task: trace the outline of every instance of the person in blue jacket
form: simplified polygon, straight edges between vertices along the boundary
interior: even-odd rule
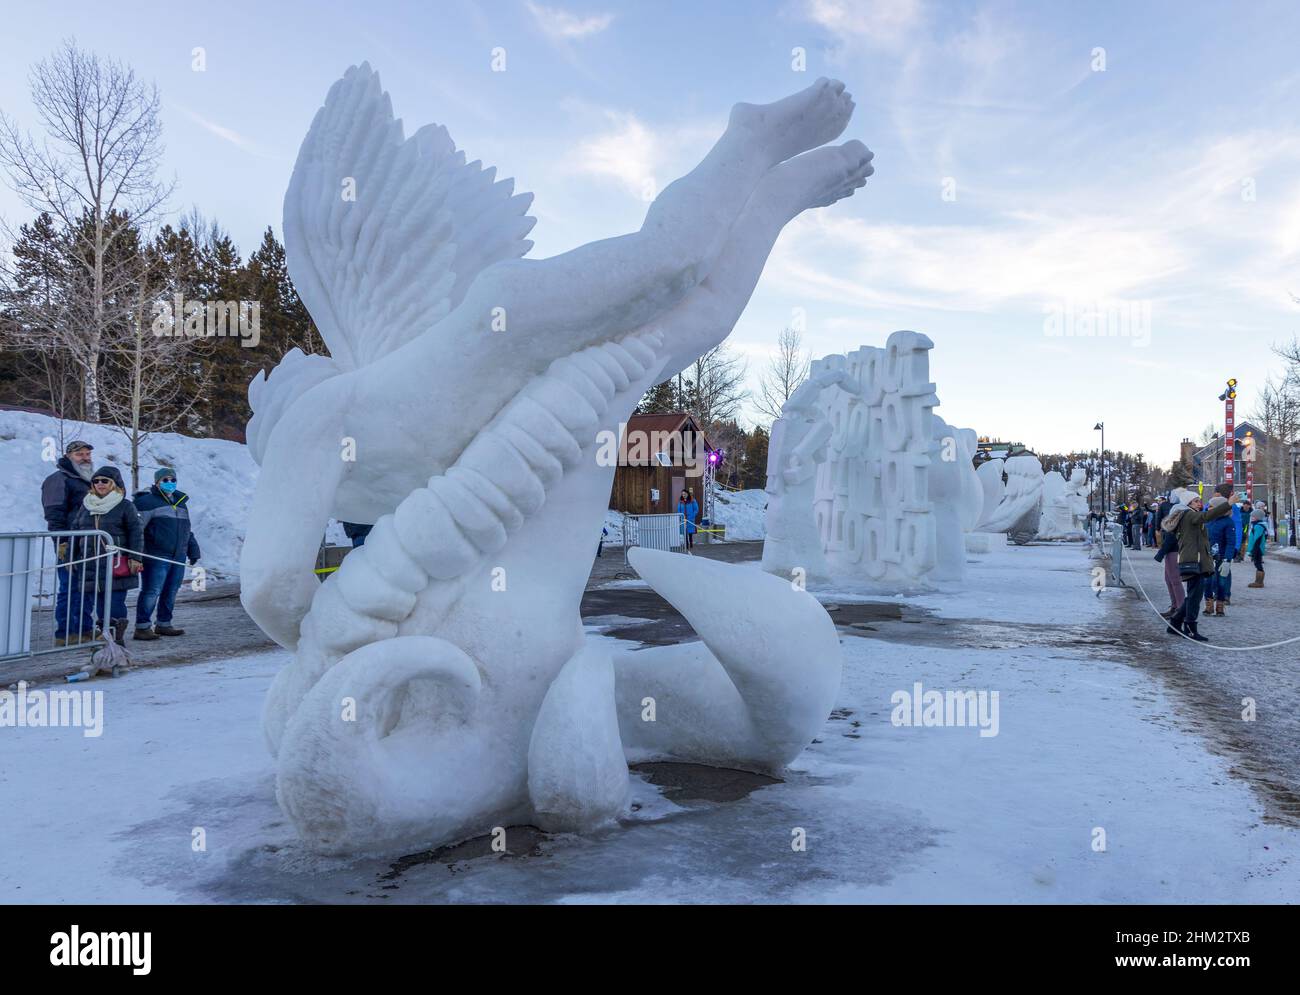
[[[686,546],[688,552],[692,547],[700,511],[699,505],[695,500],[690,489],[686,489],[679,498],[678,512],[683,515],[683,524]]]
[[[1251,514],[1246,549],[1256,569],[1256,577],[1254,582],[1247,585],[1252,588],[1264,588],[1265,573],[1263,566],[1263,557],[1267,539],[1266,512],[1261,502]]]
[[[1213,520],[1205,525],[1213,558],[1214,570],[1208,581],[1204,614],[1208,616],[1226,616],[1225,608],[1230,605],[1232,577],[1230,564],[1236,556],[1241,528],[1241,510],[1234,504],[1230,516]],[[1231,496],[1232,484],[1220,484],[1215,489],[1216,493],[1226,498]]]
[[[161,636],[180,636],[185,630],[171,626],[176,594],[185,577],[185,559],[192,567],[201,557],[200,547],[191,530],[187,494],[178,490],[175,469],[163,466],[155,474],[154,487],[135,495],[134,502],[143,524],[145,562],[142,588],[136,607],[135,640],[153,640]],[[157,625],[152,624],[155,607],[157,611]]]

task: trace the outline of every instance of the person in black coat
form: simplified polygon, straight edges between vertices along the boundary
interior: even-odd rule
[[[119,644],[123,643],[128,622],[125,601],[126,591],[138,586],[138,576],[143,568],[143,559],[125,553],[104,557],[103,540],[96,537],[82,537],[74,542],[73,559],[100,557],[76,567],[82,598],[94,601],[86,607],[93,611],[100,627],[107,633],[104,615],[104,591],[111,590],[110,618],[114,637]],[[143,531],[134,505],[126,498],[123,478],[115,466],[103,466],[93,473],[90,489],[69,524],[73,530],[94,529],[108,533],[114,545],[127,550],[142,551]],[[71,597],[78,597],[75,589]]]
[[[83,440],[72,440],[66,445],[64,455],[57,461],[55,471],[46,477],[42,485],[42,506],[48,530],[54,532],[70,530],[70,522],[90,489],[93,447]],[[70,640],[74,643],[91,638],[94,620],[83,608],[81,597],[69,599],[73,567],[56,569],[57,593],[55,611],[55,644],[62,646]],[[58,563],[69,560],[67,539],[54,537]]]
[[[172,467],[162,467],[156,471],[154,487],[135,495],[134,502],[141,518],[145,543],[143,551],[146,555],[141,594],[137,602],[134,638],[138,640],[152,640],[162,636],[181,636],[185,630],[172,626],[175,597],[185,577],[186,561],[192,567],[201,557],[199,545],[191,529],[187,494],[177,489],[177,475]],[[152,624],[155,608],[157,612],[157,625]]]

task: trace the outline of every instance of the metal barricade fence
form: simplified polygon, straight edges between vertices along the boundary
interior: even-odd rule
[[[627,550],[633,546],[671,551],[685,551],[684,517],[680,512],[667,514],[625,515],[623,525],[624,558],[626,562]]]
[[[1121,587],[1127,586],[1122,576],[1122,571],[1124,555],[1124,532],[1122,526],[1114,523],[1108,523],[1107,528],[1110,533],[1111,581],[1114,586]]]
[[[70,530],[0,534],[0,662],[102,644],[109,636],[112,588],[111,564],[101,567],[100,561],[115,555],[112,536],[101,530]],[[106,630],[97,635],[94,615],[97,607]],[[66,544],[66,553],[60,558],[57,547]],[[60,630],[63,644],[57,645]]]

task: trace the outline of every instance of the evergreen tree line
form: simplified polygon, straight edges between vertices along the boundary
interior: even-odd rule
[[[141,433],[166,430],[241,441],[248,418],[247,384],[258,370],[272,368],[288,350],[323,351],[321,340],[288,275],[283,246],[268,226],[257,249],[244,260],[228,233],[196,212],[145,237],[127,213],[111,211],[105,217],[108,250],[98,262],[104,278],[102,335],[92,355],[84,346],[89,265],[86,228],[95,222],[88,212],[73,226],[62,224],[47,211],[20,227],[12,249],[12,265],[0,273],[0,403],[42,409],[62,419],[110,421],[125,428],[135,424]],[[218,302],[234,302],[245,314],[244,336],[240,338],[238,310],[208,309]],[[98,399],[100,411],[87,411],[88,394]],[[92,376],[97,387],[92,395],[85,386]],[[175,314],[178,295],[183,309]]]

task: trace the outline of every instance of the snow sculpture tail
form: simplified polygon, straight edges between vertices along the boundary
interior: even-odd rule
[[[474,752],[465,748],[481,688],[481,675],[471,659],[449,642],[433,637],[409,636],[361,647],[326,675],[309,693],[286,730],[276,786],[280,803],[309,844],[321,852],[341,852],[363,840],[378,845],[426,831],[435,839],[442,830],[455,830],[465,804],[464,785],[473,781],[473,776],[430,778],[420,760],[439,750],[472,765]],[[474,774],[471,766],[462,775]]]
[[[833,624],[818,600],[788,582],[756,569],[636,547],[628,552],[629,562],[650,585],[684,615],[704,642],[626,652],[617,664],[620,730],[631,755],[689,760],[775,773],[796,757],[821,730],[833,706],[840,684],[842,668],[839,640]],[[640,715],[646,697],[657,702],[655,722],[642,721]]]

